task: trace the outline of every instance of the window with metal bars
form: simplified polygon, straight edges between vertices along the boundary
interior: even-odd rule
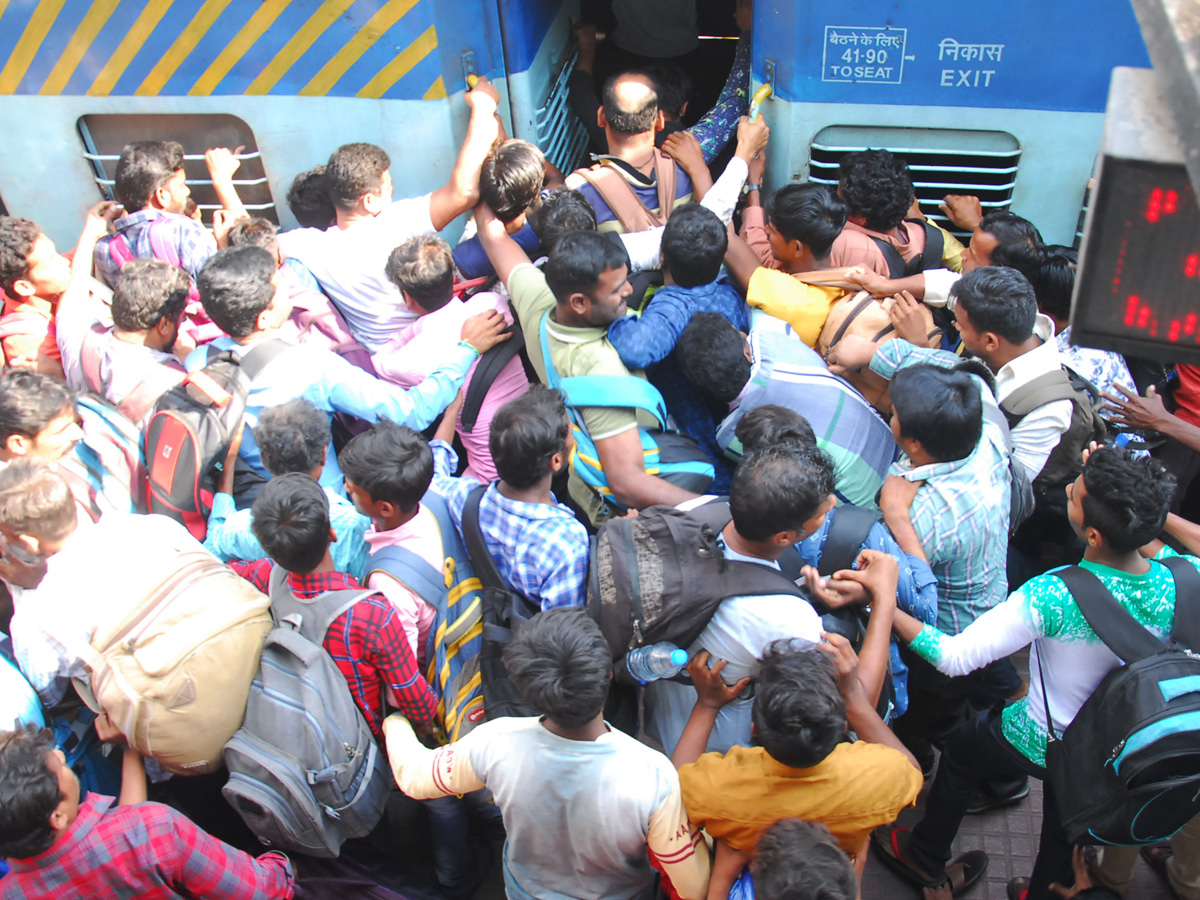
[[[241,118],[225,114],[100,114],[82,116],[77,123],[84,150],[83,156],[92,166],[96,183],[104,197],[114,200],[113,185],[117,162],[125,145],[138,141],[177,141],[184,149],[186,182],[206,224],[211,224],[212,212],[220,207],[204,159],[204,152],[212,147],[244,148],[238,154],[241,164],[233,180],[239,195],[250,214],[265,217],[278,225],[279,221],[253,131]]]
[[[580,165],[587,149],[588,137],[585,128],[570,108],[568,101],[568,82],[578,58],[578,44],[573,44],[564,61],[562,68],[553,83],[543,106],[535,111],[536,142],[548,160],[564,173],[570,173]]]
[[[964,239],[971,237],[948,220],[938,205],[948,193],[978,196],[985,213],[1010,206],[1021,153],[1017,138],[1005,132],[938,129],[842,126],[830,126],[820,131],[810,144],[810,181],[833,185],[838,183],[840,161],[848,154],[867,149],[888,149],[908,165],[921,211],[932,221]]]

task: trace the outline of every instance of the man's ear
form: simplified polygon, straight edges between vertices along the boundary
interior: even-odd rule
[[[597,125],[602,129],[607,129],[608,125],[603,106],[597,108]]]
[[[36,294],[36,289],[32,283],[25,279],[18,279],[13,283],[12,292],[22,299],[30,298]]]
[[[666,126],[666,121],[665,114],[660,108],[656,114],[654,128],[655,132],[664,130]]]
[[[15,543],[20,547],[32,555],[37,556],[41,556],[41,545],[39,539],[35,536],[22,533],[18,535]]]
[[[687,110],[689,101],[684,101],[679,111],[678,118],[682,120],[686,115]]]
[[[587,295],[581,292],[574,292],[567,298],[567,303],[573,313],[577,315],[586,315],[590,308],[591,300]]]
[[[364,195],[360,200],[360,204],[367,213],[373,216],[376,215],[383,210],[384,202],[382,194],[372,192]]]
[[[1001,340],[995,333],[990,332],[986,332],[982,335],[983,349],[989,353],[993,352],[999,348]]]
[[[160,209],[165,209],[171,201],[171,196],[164,185],[155,189],[150,198],[150,205]]]
[[[331,526],[329,533],[329,537],[330,543],[335,543],[339,540],[335,530]]]
[[[33,441],[27,436],[20,434],[12,434],[6,439],[5,446],[6,451],[14,456],[24,456],[28,454],[32,448]]]

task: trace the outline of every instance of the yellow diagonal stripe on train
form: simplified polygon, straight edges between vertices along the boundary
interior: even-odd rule
[[[201,7],[135,91],[134,96],[157,96],[183,62],[193,50],[232,0],[206,0]]]
[[[62,8],[67,0],[41,0],[31,17],[10,56],[0,73],[0,94],[13,94],[20,84],[46,36]]]
[[[354,4],[357,0],[326,0],[277,53],[245,90],[247,95],[264,95],[270,92],[292,65],[319,39],[322,34]]]
[[[60,95],[66,86],[83,56],[120,2],[120,0],[94,0],[40,89],[40,95]]]
[[[355,96],[362,98],[380,98],[398,81],[438,46],[435,29],[432,25],[380,70]]]
[[[195,83],[188,91],[189,96],[210,96],[218,84],[241,59],[290,4],[293,0],[266,0],[218,55]]]
[[[298,93],[299,96],[324,96],[362,55],[371,47],[397,22],[417,4],[418,0],[389,0],[317,73]]]
[[[173,0],[150,0],[112,55],[95,78],[85,93],[89,96],[108,96],[123,75],[127,68],[170,7]]]
[[[447,96],[446,90],[442,76],[438,75],[434,82],[424,94],[422,99],[431,100],[445,99]]]

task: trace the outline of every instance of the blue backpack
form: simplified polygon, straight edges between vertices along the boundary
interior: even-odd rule
[[[378,571],[397,580],[436,610],[426,646],[426,680],[439,698],[437,716],[448,742],[459,739],[484,720],[484,700],[480,667],[480,652],[483,640],[482,584],[475,574],[466,550],[452,519],[445,499],[431,489],[420,501],[437,519],[443,553],[443,564],[440,572],[412,551],[400,546],[383,547],[370,556],[367,578]]]
[[[692,438],[669,429],[666,405],[659,391],[646,380],[632,375],[604,375],[561,377],[552,363],[547,328],[548,312],[539,322],[539,337],[549,387],[562,390],[571,416],[576,444],[570,459],[570,466],[583,481],[610,505],[623,509],[609,486],[594,442],[587,433],[580,410],[589,407],[635,408],[647,411],[657,420],[658,429],[638,427],[643,449],[645,472],[695,494],[704,494],[716,475],[711,462]]]

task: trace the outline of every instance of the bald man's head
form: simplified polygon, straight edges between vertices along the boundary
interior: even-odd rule
[[[607,80],[603,92],[603,112],[608,126],[616,133],[630,135],[642,134],[654,130],[658,109],[658,100],[652,83],[647,75],[635,73],[623,73]]]

